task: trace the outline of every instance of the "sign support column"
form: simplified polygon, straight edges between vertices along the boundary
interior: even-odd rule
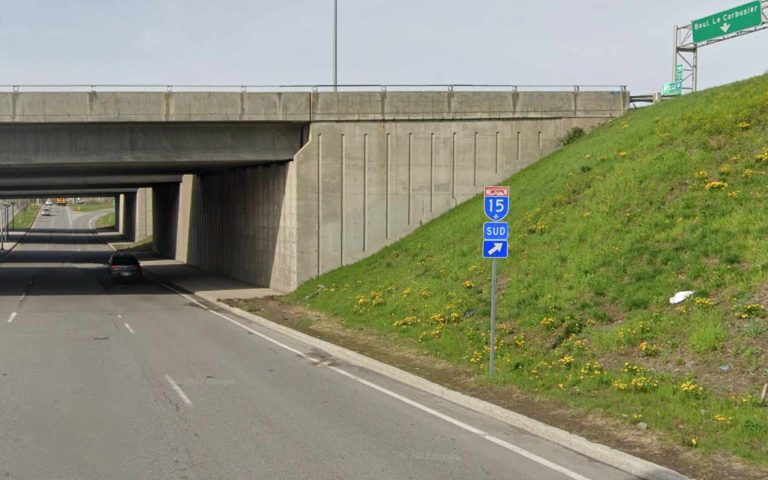
[[[490,352],[489,371],[489,375],[493,376],[495,368],[495,341],[496,319],[496,306],[497,270],[496,259],[492,258],[491,292],[490,335]]]

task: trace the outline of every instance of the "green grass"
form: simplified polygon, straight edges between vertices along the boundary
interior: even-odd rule
[[[723,322],[713,318],[708,318],[703,323],[693,326],[690,335],[690,347],[696,353],[716,352],[722,346],[724,341],[728,338],[728,332]]]
[[[111,212],[102,216],[101,216],[96,220],[95,224],[97,228],[110,228],[115,226],[115,212]]]
[[[16,230],[25,230],[31,227],[37,217],[38,213],[41,209],[41,205],[35,203],[31,203],[23,210],[16,214],[14,221],[12,225]]]
[[[497,376],[483,381],[509,384],[636,423],[641,419],[673,440],[706,451],[724,450],[763,465],[768,465],[768,408],[760,407],[756,396],[767,379],[768,347],[765,312],[756,306],[768,299],[768,76],[763,76],[629,112],[503,182],[511,191],[509,259],[499,262]],[[483,199],[476,197],[373,256],[303,284],[286,299],[338,316],[347,325],[397,333],[401,340],[458,365],[471,365],[481,374],[487,369],[490,264],[479,257]],[[670,306],[667,299],[679,290],[695,290],[697,295],[679,306]],[[721,375],[718,365],[732,365],[729,375]],[[758,353],[745,356],[736,353],[754,347]],[[763,365],[763,374],[753,365]]]
[[[88,212],[110,208],[114,208],[114,203],[112,199],[107,201],[89,201],[85,203],[77,205],[72,205],[71,207],[73,211],[82,212]]]

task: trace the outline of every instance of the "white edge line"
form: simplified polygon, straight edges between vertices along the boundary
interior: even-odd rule
[[[12,312],[9,317],[8,319],[8,323],[12,323],[15,318],[17,317],[18,313],[16,312]]]
[[[193,405],[192,401],[189,398],[177,383],[173,379],[173,378],[166,374],[165,377],[168,382],[184,403],[189,406]]]
[[[315,362],[319,362],[319,360],[309,356],[304,353],[272,338],[234,320],[221,313],[208,309],[207,309],[210,313],[218,316],[272,343],[284,349]]]
[[[128,323],[124,323],[124,324],[126,328],[131,334],[135,334],[135,332],[132,328]]]
[[[270,337],[255,330],[239,322],[211,309],[200,302],[190,295],[178,290],[175,288],[165,283],[154,279],[156,283],[169,290],[177,294],[199,306],[210,313],[218,316],[264,339],[284,349],[303,357],[311,360],[317,362],[318,360],[308,356],[304,353]]]
[[[454,425],[462,429],[479,436],[510,451],[527,458],[548,468],[563,474],[575,480],[590,480],[590,479],[567,468],[550,461],[531,452],[470,425],[415,401],[341,369],[337,367],[329,367],[333,370],[340,374],[398,400]]]
[[[511,443],[505,441],[482,430],[472,426],[378,385],[347,372],[337,367],[330,367],[331,369],[344,376],[403,402],[465,430],[553,470],[563,474],[575,480],[590,480],[590,479],[564,467],[543,458]],[[158,281],[159,284],[209,311],[209,313],[216,315],[268,341],[302,357],[318,363],[317,359],[311,357],[300,351],[257,331],[225,315],[210,309],[189,295]],[[170,382],[170,377],[166,376]]]

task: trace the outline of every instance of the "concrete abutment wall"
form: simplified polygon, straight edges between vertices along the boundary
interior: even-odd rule
[[[296,155],[298,207],[301,220],[298,225],[297,278],[289,289],[312,277],[363,259],[479,193],[483,186],[500,182],[556,149],[558,140],[574,125],[589,129],[604,120],[592,118],[541,119],[411,122],[317,122],[312,124],[309,143]]]
[[[180,184],[168,184],[155,187],[153,196],[154,232],[153,247],[156,252],[212,272],[219,273],[260,286],[286,290],[296,281],[296,240],[295,175],[292,163],[286,162],[260,167],[236,169],[225,173],[204,175],[186,175]]]
[[[169,258],[177,259],[177,247],[176,249],[179,211],[179,201],[180,183],[167,183],[153,186],[152,191],[152,212],[153,234],[153,250],[162,255]]]
[[[290,179],[291,167],[287,162],[268,166],[234,170],[223,174],[197,176],[192,187],[192,201],[189,224],[189,242],[187,262],[207,270],[246,280],[263,287],[289,285],[295,274],[295,202]]]

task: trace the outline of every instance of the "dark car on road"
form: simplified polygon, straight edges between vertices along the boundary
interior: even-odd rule
[[[111,255],[108,262],[109,274],[107,281],[109,286],[110,284],[122,281],[138,279],[142,277],[142,270],[138,260],[133,254],[122,253],[118,252]]]

